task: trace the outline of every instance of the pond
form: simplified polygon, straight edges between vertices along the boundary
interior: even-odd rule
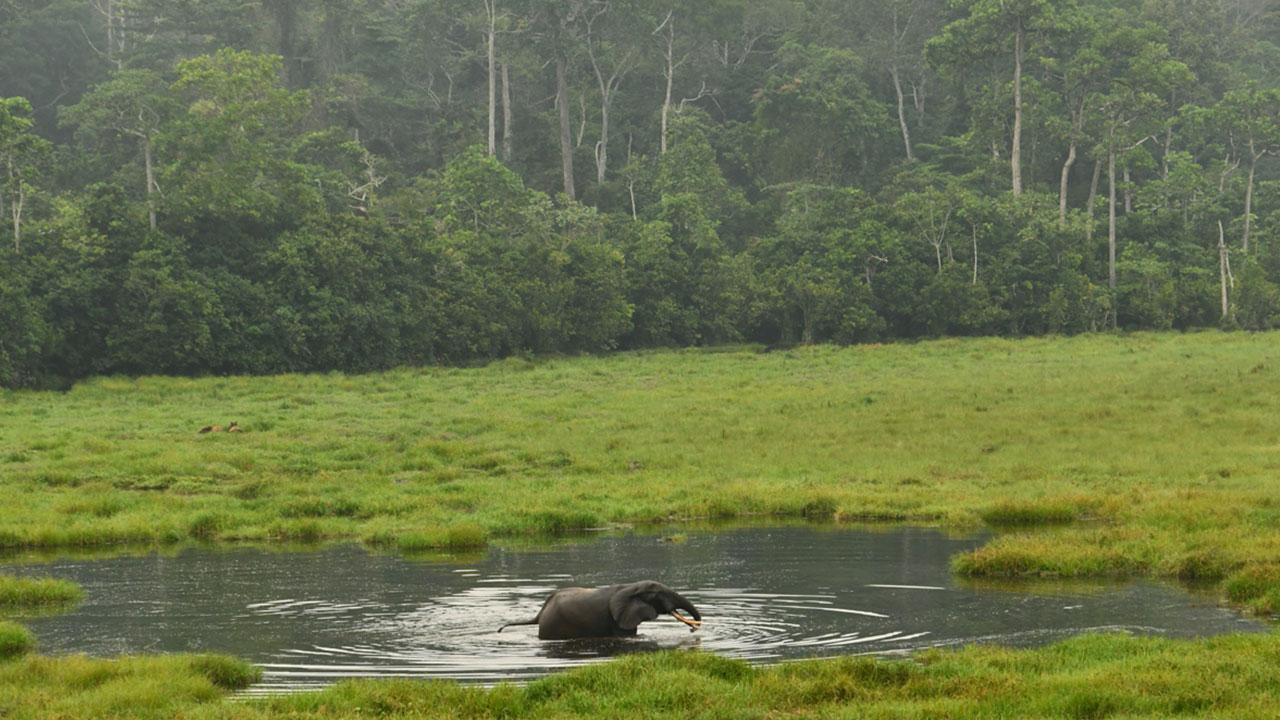
[[[493,550],[462,562],[429,561],[374,554],[354,545],[303,552],[187,549],[175,554],[24,565],[18,571],[74,579],[86,588],[86,601],[71,614],[31,620],[43,653],[114,654],[206,651],[232,654],[260,664],[266,673],[256,692],[309,689],[350,677],[436,677],[478,682],[531,679],[559,669],[630,652],[664,648],[696,648],[759,662],[853,653],[896,654],[922,648],[972,643],[1041,644],[1082,632],[1111,631],[1186,637],[1268,629],[1177,586],[1152,582],[1083,586],[974,586],[950,575],[949,557],[982,544],[982,538],[957,538],[932,529],[909,528],[869,531],[780,526],[695,534],[674,543],[645,533],[608,536],[593,541],[541,549]],[[661,580],[689,596],[704,614],[705,628],[695,634],[669,617],[644,624],[635,640],[539,642],[535,626],[496,631],[504,622],[533,616],[550,590],[565,585],[595,586],[648,578]]]

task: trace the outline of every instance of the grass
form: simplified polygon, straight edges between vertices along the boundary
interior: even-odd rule
[[[203,705],[224,702],[228,691],[245,687],[260,677],[259,670],[238,660],[217,656],[162,656],[105,660],[77,656],[54,658],[27,655],[0,664],[0,717],[20,720],[54,718],[110,718],[167,719],[189,715]]]
[[[253,669],[225,658],[171,656],[110,661],[77,657],[52,659],[28,656],[0,664],[0,716],[8,718],[185,718],[193,720],[239,720],[379,718],[663,718],[682,717],[707,719],[787,717],[820,718],[1159,718],[1180,717],[1253,718],[1273,716],[1280,698],[1275,668],[1280,661],[1280,637],[1273,635],[1230,636],[1192,642],[1109,635],[1080,637],[1034,651],[986,647],[925,652],[909,660],[892,661],[853,657],[758,667],[700,652],[644,654],[573,670],[520,687],[477,688],[452,683],[403,680],[345,682],[324,691],[268,699],[228,701],[226,690],[242,687],[256,676]]]
[[[15,623],[0,620],[0,663],[27,654],[35,649],[35,637],[24,627]]]
[[[46,612],[67,609],[80,601],[83,595],[82,589],[75,583],[61,579],[19,577],[0,575],[0,613]]]
[[[413,554],[556,536],[622,523],[747,519],[765,515],[849,522],[904,521],[1001,530],[987,546],[953,559],[956,572],[980,581],[1156,575],[1219,586],[1226,600],[1268,615],[1280,609],[1280,334],[1201,333],[1018,340],[985,339],[761,353],[753,349],[625,354],[606,357],[503,362],[477,369],[421,369],[355,377],[339,375],[256,378],[105,378],[80,384],[68,393],[0,392],[0,548],[55,551],[200,542],[308,542],[347,537]],[[1266,716],[1279,700],[1280,634],[1177,641],[1110,636],[1078,638],[1035,651],[983,648],[923,653],[907,661],[844,659],[758,668],[700,653],[645,655],[566,673],[523,687],[478,688],[410,681],[344,683],[323,693],[228,703],[226,693],[257,678],[254,668],[219,657],[47,658],[35,655],[29,631],[0,622],[0,717],[278,718],[417,717],[904,717],[908,718]],[[74,589],[0,578],[0,595],[26,607],[73,601]],[[197,435],[198,427],[238,420],[245,433]]]
[[[782,516],[842,521],[915,522],[1007,529],[988,546],[955,562],[960,574],[997,577],[1076,577],[1148,574],[1217,583],[1280,562],[1280,335],[1206,332],[1023,340],[983,339],[761,353],[755,349],[636,353],[587,358],[509,361],[472,369],[426,368],[362,376],[327,375],[256,378],[104,378],[83,383],[66,393],[0,393],[0,548],[62,548],[238,541],[309,542],[348,537],[407,551],[476,547],[497,539],[562,535],[613,524]],[[203,425],[235,420],[246,429],[242,434],[196,434]],[[1267,591],[1242,602],[1267,612]]]

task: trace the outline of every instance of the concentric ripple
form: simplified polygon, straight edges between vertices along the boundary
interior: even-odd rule
[[[664,543],[649,535],[624,535],[539,551],[491,551],[482,562],[467,565],[416,562],[344,546],[303,553],[189,550],[177,555],[64,562],[16,569],[68,578],[85,585],[88,600],[71,615],[31,621],[45,651],[94,653],[213,651],[235,654],[261,664],[266,676],[252,694],[311,689],[350,677],[442,677],[482,683],[531,679],[559,669],[632,652],[693,647],[760,663],[834,654],[903,653],[916,648],[986,642],[1029,646],[1092,630],[1191,636],[1266,629],[1172,586],[1146,583],[1083,588],[993,590],[957,586],[949,572],[949,557],[981,542],[920,529],[867,532],[790,527],[695,535],[682,543]],[[555,587],[594,586],[645,578],[658,579],[684,592],[701,610],[706,624],[695,634],[669,617],[643,624],[639,637],[619,640],[540,641],[531,625],[496,631],[506,622],[532,617]]]

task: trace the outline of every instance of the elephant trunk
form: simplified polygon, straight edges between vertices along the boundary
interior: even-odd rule
[[[677,609],[688,611],[695,621],[701,621],[701,615],[695,606],[688,600],[681,595],[677,594],[676,593]]]

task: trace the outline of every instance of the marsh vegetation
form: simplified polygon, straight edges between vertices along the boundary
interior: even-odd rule
[[[11,391],[2,397],[0,490],[11,500],[0,533],[9,550],[176,546],[180,543],[352,539],[394,551],[513,542],[623,524],[780,516],[842,522],[909,522],[1001,530],[989,544],[955,557],[954,571],[979,578],[1162,576],[1217,587],[1221,598],[1268,615],[1280,594],[1274,560],[1280,516],[1274,479],[1280,438],[1269,429],[1280,393],[1280,361],[1274,336],[1212,333],[1009,341],[994,339],[766,352],[751,347],[567,359],[511,360],[480,368],[402,370],[380,374],[187,379],[99,378],[62,393]],[[436,716],[451,702],[473,714],[587,714],[644,703],[699,703],[709,717],[731,716],[748,702],[762,713],[887,708],[977,716],[1013,710],[1033,715],[1166,714],[1176,707],[1245,715],[1275,698],[1264,673],[1279,651],[1270,635],[1189,642],[1090,637],[1045,649],[940,651],[906,663],[845,661],[759,670],[702,655],[635,658],[514,689],[479,690],[440,685],[355,683],[312,696],[232,705],[199,705],[224,693],[186,658],[114,662],[27,656],[0,667],[19,718],[56,693],[69,716],[109,707],[141,713],[206,712],[219,717],[353,715],[370,702],[402,716]],[[14,656],[31,651],[31,634],[7,624],[4,642]],[[233,419],[245,433],[198,434],[210,421]],[[1203,692],[1174,682],[1186,672],[1213,680]],[[156,695],[159,677],[186,689]]]
[[[1207,333],[1034,340],[949,340],[917,344],[763,352],[753,348],[629,354],[580,359],[510,360],[481,368],[403,370],[380,374],[188,379],[98,379],[64,393],[8,392],[0,409],[4,468],[0,484],[12,508],[0,521],[0,545],[12,548],[169,544],[192,541],[355,539],[390,548],[478,547],[494,540],[562,534],[623,523],[784,516],[843,521],[905,521],[972,527],[987,523],[1007,530],[986,547],[956,559],[959,573],[982,576],[1163,576],[1216,584],[1231,577],[1232,598],[1269,612],[1280,505],[1275,502],[1276,437],[1269,428],[1280,384],[1275,336]],[[217,418],[238,419],[246,433],[201,435],[195,431]]]

